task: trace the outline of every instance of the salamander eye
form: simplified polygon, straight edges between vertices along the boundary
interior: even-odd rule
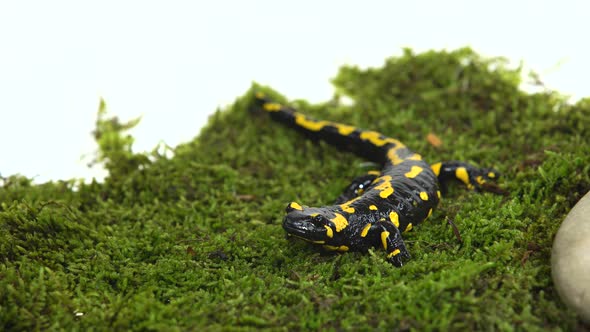
[[[315,225],[314,226],[318,227],[322,227],[327,224],[327,221],[325,217],[321,215],[316,215],[311,219],[311,223]]]

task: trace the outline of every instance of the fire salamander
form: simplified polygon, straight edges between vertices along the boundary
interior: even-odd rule
[[[341,149],[351,151],[369,160],[383,165],[381,171],[372,171],[353,180],[333,205],[321,207],[310,207],[294,202],[287,204],[283,227],[287,234],[322,246],[326,249],[344,252],[351,250],[364,251],[371,247],[382,247],[386,252],[387,260],[397,267],[402,267],[403,260],[411,258],[400,233],[409,231],[431,215],[441,197],[439,185],[455,179],[463,183],[470,189],[480,190],[483,184],[498,177],[498,173],[492,169],[475,167],[466,163],[457,161],[441,162],[430,165],[418,154],[412,151],[401,142],[374,131],[362,130],[352,126],[328,121],[314,120],[291,108],[273,101],[261,92],[255,94],[257,106],[267,112],[273,119],[296,129],[313,139],[321,139]]]

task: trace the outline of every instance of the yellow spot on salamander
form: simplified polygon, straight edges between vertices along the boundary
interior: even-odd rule
[[[362,229],[360,236],[363,237],[367,237],[365,236],[369,233],[368,232],[372,225],[373,224],[369,223]]]
[[[476,182],[481,185],[482,184],[484,184],[486,182],[485,179],[484,180],[482,176],[477,176],[476,178]]]
[[[432,214],[433,210],[431,207],[431,210],[430,208],[426,218],[429,218]]]
[[[373,171],[368,171],[367,174],[379,176],[381,173],[380,171],[372,170]]]
[[[387,250],[387,238],[388,238],[390,233],[388,231],[385,231],[381,232],[381,238],[382,244],[384,249]]]
[[[324,127],[330,123],[327,121],[317,121],[308,119],[306,116],[300,113],[296,113],[295,116],[295,120],[296,124],[311,131],[319,131]]]
[[[415,153],[406,159],[410,160],[422,160],[422,159],[421,155]]]
[[[344,208],[343,207],[343,211],[344,211],[351,214],[355,212],[355,208],[353,207],[346,206],[348,207]]]
[[[428,194],[425,192],[420,192],[420,198],[425,201],[427,201],[429,198]]]
[[[412,223],[410,223],[405,227],[407,228],[403,231],[406,232],[410,231],[413,227]]]
[[[377,206],[373,205],[370,205],[369,208],[370,210],[374,211],[378,210]]]
[[[389,184],[389,186],[384,189],[380,192],[380,197],[385,199],[391,195],[394,191],[394,190],[391,186],[391,184]]]
[[[310,214],[310,217],[315,217],[319,215],[319,213],[314,213]]]
[[[438,176],[440,175],[440,171],[442,164],[441,162],[437,162],[439,163],[432,164],[431,167],[432,170],[436,176]]]
[[[351,206],[352,203],[361,198],[362,197],[358,196],[340,205],[340,208],[345,212],[350,213],[350,214],[355,212],[355,208]]]
[[[302,211],[303,209],[301,205],[296,202],[291,202],[289,205],[289,207],[293,209]]]
[[[398,249],[393,250],[391,253],[390,252],[387,256],[387,258],[393,257],[394,256],[398,256],[396,255],[400,254],[401,251]]]
[[[437,196],[439,199],[440,201],[441,197],[441,193],[438,189],[437,192]]]
[[[388,150],[387,155],[388,160],[390,160],[393,165],[396,165],[404,161],[404,159],[400,158],[397,152],[400,149],[405,147],[400,142],[400,144]]]
[[[377,186],[374,187],[375,190],[379,190],[380,191],[379,196],[380,194],[380,197],[385,199],[389,197],[394,192],[394,188],[393,188],[391,183],[392,179],[392,177],[388,175],[379,178],[377,179],[383,182]]]
[[[327,250],[333,251],[337,251],[344,252],[349,250],[349,247],[344,245],[338,246],[326,245],[322,246]]]
[[[374,145],[380,147],[388,143],[401,144],[399,141],[391,138],[385,137],[379,133],[374,131],[364,131],[360,134],[360,138],[363,140],[368,141]]]
[[[465,167],[458,167],[455,172],[455,175],[457,179],[458,179],[468,186],[471,184],[469,178],[468,173]]]
[[[330,238],[333,238],[333,231],[330,226],[325,225],[324,226],[326,229],[326,236]]]
[[[278,111],[282,109],[282,105],[277,103],[273,103],[269,102],[270,103],[265,103],[263,106],[264,110],[271,112],[275,112]]]
[[[396,211],[391,211],[389,215],[390,220],[395,226],[399,228],[399,216]]]
[[[348,220],[342,215],[338,213],[335,213],[335,217],[332,219],[330,220],[334,223],[336,231],[336,232],[340,232],[342,229],[346,228],[348,224]]]
[[[327,126],[332,126],[337,129],[339,134],[345,136],[349,135],[356,130],[356,127],[351,126],[332,122],[330,121],[318,121],[307,118],[306,116],[300,113],[295,113],[295,120],[296,124],[302,127],[311,131],[319,131]]]
[[[415,166],[415,165],[411,167],[410,171],[404,174],[407,178],[414,178],[420,174],[423,170],[423,168],[419,166]]]
[[[390,182],[392,181],[392,177],[389,175],[385,175],[383,176],[382,176],[374,180],[373,183],[375,183],[381,181],[386,182]]]
[[[340,206],[342,210],[343,211],[348,213],[351,214],[355,212],[355,208],[349,205],[349,203],[345,203],[341,205]]]
[[[350,134],[356,130],[356,128],[352,126],[342,124],[338,124],[334,123],[332,125],[338,129],[339,134],[346,136],[350,135]]]
[[[492,179],[496,177],[496,174],[494,172],[490,172],[487,174],[488,178],[492,178]]]

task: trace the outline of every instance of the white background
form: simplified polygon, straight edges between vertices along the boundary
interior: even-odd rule
[[[590,95],[590,52],[587,46],[590,30],[590,6],[581,1],[197,1],[0,1],[0,175],[19,173],[41,182],[58,179],[103,177],[101,169],[87,169],[86,164],[96,147],[91,136],[100,96],[105,98],[110,113],[124,120],[143,115],[142,122],[131,132],[136,139],[135,151],[151,150],[161,140],[172,146],[195,137],[211,113],[245,92],[253,80],[272,87],[291,98],[303,98],[316,102],[330,98],[333,90],[329,82],[341,64],[357,64],[363,67],[381,65],[386,57],[401,54],[401,47],[411,47],[417,51],[470,46],[485,56],[506,56],[517,64],[520,60],[541,74],[545,84],[577,99]]]

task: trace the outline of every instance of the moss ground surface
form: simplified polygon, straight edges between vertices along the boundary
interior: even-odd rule
[[[316,145],[251,108],[253,90],[261,90],[287,103],[286,98],[266,87],[254,86],[231,106],[216,112],[195,140],[172,149],[174,157],[166,157],[162,147],[149,154],[131,153],[132,138],[124,133],[137,122],[121,123],[115,118],[106,118],[102,104],[95,133],[100,149],[96,157],[111,173],[104,183],[82,184],[75,180],[33,185],[29,179],[13,175],[0,180],[0,330],[203,330],[249,330],[257,327],[278,330],[409,330],[570,330],[586,328],[560,303],[550,277],[550,253],[552,240],[567,212],[590,188],[590,99],[570,105],[556,92],[528,94],[519,90],[521,72],[506,67],[502,59],[483,58],[466,48],[450,52],[406,53],[387,60],[383,67],[364,70],[344,66],[334,80],[338,93],[354,99],[354,106],[339,105],[338,98],[315,106],[299,99],[288,103],[315,117],[370,128],[401,140],[429,161],[464,160],[501,170],[500,186],[509,192],[507,196],[469,192],[453,185],[432,218],[404,236],[413,258],[400,270],[387,263],[382,252],[335,254],[322,252],[301,241],[287,240],[280,225],[285,205],[293,199],[312,206],[330,203],[351,179],[372,167],[351,154],[343,154],[322,143]],[[425,139],[432,132],[444,142],[436,148]],[[453,221],[461,232],[461,243],[446,222]]]

